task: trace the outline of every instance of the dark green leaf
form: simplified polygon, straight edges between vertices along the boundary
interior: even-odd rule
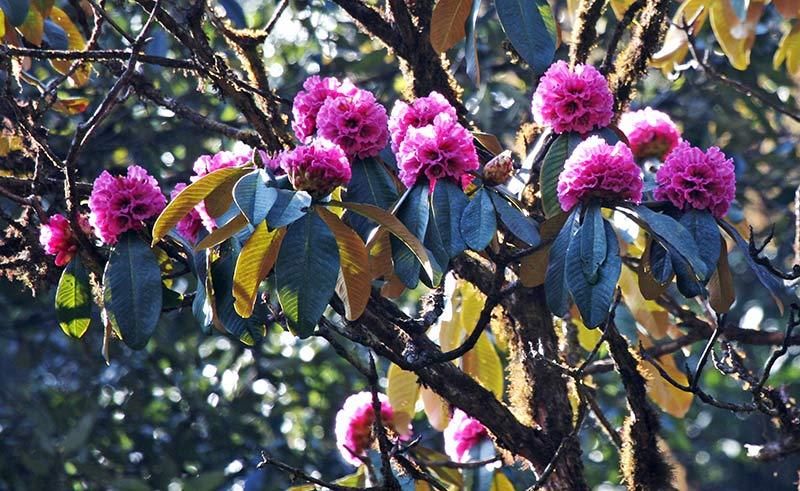
[[[561,206],[558,199],[557,190],[558,178],[564,167],[564,163],[570,155],[575,146],[582,141],[580,135],[569,133],[565,133],[558,136],[553,142],[547,152],[543,160],[539,180],[543,210],[547,219],[562,212]]]
[[[699,279],[704,279],[709,276],[709,272],[706,268],[694,239],[684,226],[677,221],[667,215],[654,212],[645,206],[635,206],[634,210],[642,221],[640,225],[650,232],[659,243],[671,252],[675,252],[679,258],[689,263],[690,268]],[[673,262],[677,258],[673,256]]]
[[[461,218],[468,203],[468,200],[460,186],[454,182],[447,179],[443,179],[438,181],[431,198],[431,216],[432,220],[430,226],[439,237],[449,259],[455,257],[467,248],[460,230]],[[446,267],[446,263],[440,265]]]
[[[136,350],[144,348],[157,326],[162,306],[161,273],[157,258],[149,246],[134,231],[122,235],[110,254],[103,277],[103,288],[104,304],[109,317],[118,328],[123,341],[131,348]]]
[[[694,238],[698,248],[700,257],[705,265],[708,279],[716,268],[721,250],[720,234],[718,226],[715,219],[709,212],[705,211],[689,210],[681,217],[680,222]]]
[[[225,9],[227,17],[236,28],[240,29],[244,29],[248,27],[243,9],[236,0],[219,0],[219,2]]]
[[[374,158],[356,159],[351,166],[352,176],[345,194],[345,200],[351,202],[364,203],[376,206],[383,209],[389,209],[398,197],[396,187],[384,164]],[[367,219],[357,214],[347,213],[347,222],[365,240],[374,225]]]
[[[315,213],[309,213],[290,225],[283,240],[275,268],[275,276],[279,299],[290,328],[300,337],[310,336],[323,313],[335,289],[339,272],[339,255],[336,241],[333,234],[321,218]]]
[[[427,182],[421,182],[407,190],[395,212],[397,217],[416,238],[424,240],[430,218],[429,186]],[[391,236],[392,257],[394,264],[395,272],[402,282],[409,288],[415,288],[418,283],[421,266],[418,260],[411,250],[397,237]]]
[[[70,337],[81,338],[89,327],[91,316],[92,295],[88,275],[79,257],[75,257],[65,268],[58,284],[55,300],[56,313],[61,329]]]
[[[604,323],[607,318],[613,300],[616,287],[621,271],[622,262],[619,253],[617,238],[611,225],[607,221],[602,220],[606,237],[607,251],[605,260],[598,271],[598,278],[595,284],[589,283],[583,272],[583,268],[579,250],[583,241],[582,237],[583,233],[594,233],[588,228],[582,225],[572,239],[567,252],[566,269],[566,277],[570,292],[581,314],[582,319],[585,325],[590,328],[597,327]]]
[[[217,318],[227,332],[241,340],[248,336],[256,341],[262,337],[262,326],[259,322],[257,314],[245,319],[235,311],[235,299],[233,295],[234,276],[236,262],[241,250],[241,243],[235,239],[221,251],[221,257],[216,261],[212,263],[210,268],[211,282],[213,286],[215,311]]]
[[[24,23],[28,13],[30,5],[28,0],[0,0],[0,8],[4,13],[6,18],[12,26],[19,26]]]
[[[537,74],[542,74],[551,64],[555,54],[557,35],[557,24],[547,0],[495,0],[496,8],[501,25],[514,48]]]
[[[479,252],[488,246],[495,234],[497,228],[495,210],[488,192],[485,188],[481,187],[474,194],[471,200],[467,205],[461,218],[461,232],[467,246],[471,249]]]
[[[255,227],[257,225],[266,218],[268,212],[277,199],[278,195],[278,190],[272,187],[266,186],[266,177],[263,170],[256,170],[240,178],[234,187],[233,193],[236,205],[247,219],[249,223]]]
[[[495,191],[489,191],[490,198],[501,220],[508,230],[518,238],[532,247],[541,244],[541,239],[537,222],[531,218],[524,215],[522,211],[514,206],[505,198]]]
[[[660,284],[663,285],[670,281],[674,273],[671,255],[659,243],[654,240],[651,244],[650,249],[650,264],[653,278]]]
[[[49,19],[44,20],[44,35],[43,39],[47,44],[50,49],[59,50],[67,50],[69,47],[69,43],[67,34],[62,27]]]
[[[465,45],[466,73],[476,86],[480,84],[480,68],[477,56],[477,41],[476,26],[481,4],[481,0],[473,0],[470,15],[467,19],[465,27],[466,36]]]
[[[674,269],[676,280],[676,285],[679,291],[684,297],[691,298],[700,295],[705,296],[705,289],[702,283],[697,280],[688,266],[686,262],[677,257],[673,257],[672,262]]]
[[[549,259],[545,279],[545,293],[548,307],[553,314],[559,317],[565,316],[569,309],[569,296],[566,278],[566,270],[567,250],[578,227],[577,219],[581,207],[577,206],[569,215],[563,227],[556,237],[550,249]]]
[[[590,206],[586,211],[583,220],[580,231],[580,239],[579,250],[582,270],[586,280],[589,284],[594,285],[598,279],[598,271],[605,260],[607,249],[605,228],[600,206],[595,204]]]
[[[268,212],[266,217],[267,223],[270,229],[279,228],[288,225],[305,215],[311,203],[311,196],[304,192],[298,192],[276,189],[278,194],[276,200]]]

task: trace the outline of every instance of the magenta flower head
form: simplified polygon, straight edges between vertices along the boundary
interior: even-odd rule
[[[342,408],[338,412],[336,416],[335,431],[337,445],[344,460],[355,466],[360,466],[363,462],[358,458],[366,455],[366,451],[370,446],[373,440],[373,426],[375,419],[373,405],[372,392],[365,391],[349,396],[345,401]],[[381,407],[381,420],[384,426],[391,427],[393,418],[393,410],[385,394],[377,394]]]
[[[355,89],[351,94],[328,97],[320,107],[316,120],[318,135],[339,145],[350,158],[366,158],[378,155],[388,142],[389,134],[387,125],[388,119],[386,110],[375,98],[371,92],[359,89]]]
[[[253,159],[251,153],[237,153],[229,151],[220,151],[213,155],[203,155],[197,158],[193,165],[194,174],[190,179],[193,183],[208,174],[217,170],[225,168],[245,165]]]
[[[166,199],[160,190],[157,181],[140,166],[134,165],[127,168],[127,175],[116,177],[105,171],[94,181],[93,188],[89,201],[90,215],[89,221],[96,234],[105,244],[112,245],[117,242],[119,235],[129,230],[142,229],[143,221],[153,217],[162,211],[166,204]]]
[[[655,158],[662,159],[677,146],[681,139],[678,128],[668,115],[647,106],[645,109],[632,112],[627,112],[622,115],[619,122],[619,127],[628,139],[630,148],[637,159]]]
[[[641,202],[643,184],[641,170],[637,165],[629,148],[622,142],[618,142],[614,145],[609,145],[599,136],[592,136],[579,144],[564,164],[564,168],[559,176],[557,188],[558,198],[563,210],[568,211],[581,201],[594,197],[608,200]]]
[[[668,156],[657,172],[656,179],[658,186],[654,192],[654,197],[659,200],[667,200],[680,209],[709,210],[716,218],[721,218],[726,214],[735,195],[735,169],[733,161],[725,156],[718,147],[711,147],[705,153],[698,148],[691,146],[687,141],[682,141]]]
[[[293,118],[292,127],[298,140],[305,143],[312,138],[317,129],[317,117],[321,107],[328,98],[335,97],[342,95],[349,96],[354,94],[357,90],[353,84],[346,80],[342,82],[333,77],[323,78],[312,76],[305,80],[303,88],[295,97],[292,110]]]
[[[197,209],[195,208],[190,211],[187,215],[182,218],[176,226],[177,232],[185,239],[192,243],[196,242],[200,231],[203,227],[203,221]],[[180,192],[188,186],[184,183],[179,183],[174,188],[169,197],[174,200]]]
[[[46,253],[55,256],[55,264],[60,267],[64,266],[69,263],[76,253],[78,249],[78,244],[75,238],[68,219],[63,215],[57,214],[50,217],[48,223],[41,225],[40,232],[40,243],[43,247]]]
[[[613,96],[610,91],[606,79],[593,66],[580,64],[571,69],[565,61],[558,61],[549,67],[541,79],[532,99],[532,110],[535,121],[539,124],[551,126],[556,133],[573,132],[584,134],[596,129],[607,126],[613,118]]]
[[[351,170],[348,158],[340,146],[328,140],[318,138],[306,145],[301,145],[280,155],[280,164],[295,189],[305,191],[316,198],[321,198],[330,194],[336,187],[347,184],[351,177]]]
[[[445,452],[452,461],[460,463],[467,462],[469,455],[469,451],[483,439],[489,437],[486,428],[477,420],[468,416],[465,412],[457,408],[454,412],[452,417],[448,425],[443,431]]]
[[[421,176],[426,177],[432,189],[438,179],[450,178],[465,187],[473,179],[469,172],[479,169],[479,163],[472,136],[468,130],[459,124],[455,117],[446,112],[436,116],[432,124],[416,128],[410,127],[400,146],[397,155],[397,160],[400,171],[399,178],[408,187],[413,186]]]
[[[399,100],[395,102],[388,124],[392,142],[392,152],[397,153],[402,142],[405,138],[409,128],[418,128],[432,124],[436,116],[443,113],[448,114],[452,119],[457,120],[457,114],[455,108],[440,93],[433,91],[426,97],[418,98],[410,104]]]

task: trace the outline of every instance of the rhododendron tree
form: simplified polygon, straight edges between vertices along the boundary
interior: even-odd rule
[[[483,1],[279,3],[245,7],[235,0],[194,2],[0,2],[0,81],[2,96],[0,220],[8,225],[0,250],[4,274],[39,293],[54,287],[52,318],[71,339],[80,340],[84,359],[110,364],[102,375],[74,376],[97,383],[104,425],[91,413],[77,423],[6,426],[0,404],[0,437],[36,425],[40,442],[59,426],[76,426],[49,450],[58,471],[21,471],[10,488],[137,487],[123,479],[135,469],[152,488],[218,488],[250,481],[266,489],[590,489],[612,479],[632,490],[689,489],[684,470],[711,457],[686,458],[685,425],[698,432],[710,411],[747,415],[759,424],[721,426],[731,432],[763,427],[747,451],[760,462],[795,456],[800,450],[800,416],[790,372],[771,378],[797,350],[800,242],[760,240],[749,223],[771,224],[780,235],[800,226],[800,193],[789,221],[784,215],[799,177],[794,166],[761,188],[776,159],[796,159],[796,90],[783,85],[774,95],[731,76],[712,38],[737,70],[747,66],[765,3],[637,2],[554,2]],[[95,428],[118,424],[139,398],[158,400],[133,416],[146,419],[143,436],[126,436],[103,451],[83,448]],[[778,42],[773,21],[761,26],[779,61],[795,71],[794,27]],[[115,389],[120,377],[152,372],[169,386]],[[737,102],[688,94],[712,80],[737,93]],[[221,439],[235,447],[235,460],[208,470]],[[747,118],[769,137],[738,140],[732,133]],[[13,465],[26,466],[41,457],[16,458],[23,445],[0,443]],[[738,455],[741,445],[725,433],[716,454]],[[2,348],[34,353],[39,341]],[[718,486],[692,470],[696,488]],[[171,366],[166,353],[192,366],[186,371]],[[59,391],[85,395],[60,379]],[[792,9],[774,2],[774,19]],[[713,36],[699,31],[709,15]],[[157,453],[177,453],[180,466]],[[61,409],[64,394],[47,398]],[[99,465],[103,477],[87,477]]]

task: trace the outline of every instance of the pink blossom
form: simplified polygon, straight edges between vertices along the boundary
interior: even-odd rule
[[[472,136],[451,114],[445,112],[436,116],[432,124],[416,128],[410,127],[398,150],[397,159],[400,170],[399,178],[406,186],[411,187],[417,182],[420,176],[426,177],[429,181],[432,189],[437,180],[443,178],[451,178],[465,187],[473,179],[469,172],[479,169],[479,163]]]
[[[448,425],[443,431],[445,452],[452,461],[462,463],[468,461],[469,457],[469,451],[482,440],[488,436],[486,428],[476,419],[470,417],[460,409],[456,408]]]
[[[159,189],[157,181],[140,166],[132,165],[127,168],[127,175],[116,177],[105,171],[94,181],[93,188],[89,201],[89,205],[91,212],[89,220],[96,234],[105,244],[112,245],[117,242],[119,235],[129,230],[141,229],[144,221],[153,217],[162,211],[166,203],[166,199]]]
[[[55,264],[60,267],[69,263],[76,253],[78,249],[78,244],[75,238],[68,219],[59,213],[50,217],[47,223],[41,225],[40,232],[40,243],[47,254],[55,255]]]
[[[338,412],[336,416],[335,431],[337,445],[344,460],[355,466],[360,466],[363,462],[357,457],[366,455],[366,451],[374,440],[372,433],[375,415],[373,407],[372,392],[365,391],[349,396],[345,401],[342,408]],[[381,420],[384,426],[391,426],[393,418],[393,411],[386,395],[377,394],[381,405]]]
[[[389,138],[387,123],[388,119],[385,108],[377,102],[373,94],[367,90],[356,89],[352,94],[328,97],[319,109],[317,120],[318,135],[339,145],[350,158],[364,158],[376,156],[385,148]]]
[[[398,100],[394,104],[388,124],[392,142],[392,152],[397,153],[402,142],[405,138],[409,128],[418,128],[432,124],[436,116],[443,113],[449,114],[453,120],[457,120],[457,114],[455,108],[440,93],[433,91],[426,97],[417,98],[410,104]]]
[[[568,211],[581,201],[591,197],[596,197],[608,200],[629,200],[637,203],[641,202],[643,182],[640,169],[636,164],[629,148],[622,141],[610,146],[601,138],[593,135],[579,144],[565,163],[564,168],[559,176],[557,188],[559,202],[563,210]]]
[[[715,217],[720,218],[726,214],[732,201],[735,197],[735,169],[733,161],[725,156],[718,147],[711,147],[705,153],[698,148],[691,146],[687,141],[682,141],[668,156],[657,172],[656,179],[658,186],[653,194],[657,200],[668,200],[679,209],[709,210]]]
[[[303,89],[295,97],[292,110],[293,118],[292,127],[297,138],[302,142],[307,143],[317,130],[317,117],[321,107],[328,98],[343,95],[353,95],[357,90],[355,86],[347,80],[342,82],[333,77],[323,78],[316,76],[311,76],[303,83]]]
[[[185,216],[184,216],[176,226],[177,232],[184,238],[192,243],[196,242],[200,231],[203,227],[203,221],[197,209],[193,209]],[[170,198],[174,200],[180,192],[188,186],[184,183],[178,183],[171,193]]]
[[[648,107],[642,110],[624,113],[620,118],[619,127],[628,138],[630,148],[637,159],[654,158],[662,159],[677,146],[681,139],[678,128],[668,115],[662,112]]]
[[[305,191],[317,199],[328,195],[337,187],[348,183],[351,177],[351,168],[346,155],[339,145],[325,139],[317,138],[306,145],[302,145],[280,155],[280,163],[295,189]]]
[[[265,168],[269,169],[274,175],[279,175],[284,173],[280,166],[280,161],[278,155],[272,156],[267,152],[263,150],[259,149],[257,151],[262,162]]]
[[[613,118],[613,96],[610,91],[606,79],[593,66],[580,64],[571,69],[565,61],[558,61],[549,67],[541,79],[532,99],[532,110],[535,121],[540,124],[551,126],[557,134],[572,131],[584,134],[594,129],[607,126]]]

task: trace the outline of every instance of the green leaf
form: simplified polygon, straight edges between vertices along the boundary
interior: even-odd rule
[[[561,206],[558,199],[557,190],[558,178],[564,167],[565,162],[575,147],[581,140],[580,135],[569,133],[565,133],[556,137],[544,157],[539,178],[539,184],[543,210],[547,219],[562,212]]]
[[[639,224],[649,231],[662,246],[675,253],[684,261],[688,262],[694,274],[701,280],[706,278],[709,272],[700,256],[697,244],[692,236],[682,224],[667,215],[654,212],[645,206],[640,205],[633,208],[639,218]]]
[[[88,328],[90,323],[92,298],[89,277],[79,257],[75,257],[65,268],[58,283],[55,299],[56,312],[60,327],[69,337],[81,338]]]
[[[541,243],[541,239],[537,222],[531,218],[524,215],[522,211],[514,206],[504,197],[495,191],[491,191],[489,194],[495,209],[508,230],[522,241],[531,246],[536,246]]]
[[[555,54],[557,35],[557,24],[547,0],[536,0],[532,1],[520,0],[494,0],[499,19],[502,27],[515,49],[537,74],[542,74],[550,65]]]
[[[548,307],[553,314],[559,317],[564,317],[569,310],[569,296],[566,275],[567,250],[578,227],[577,218],[579,216],[581,207],[577,206],[571,212],[550,248],[549,260],[545,280],[545,292]]]
[[[0,7],[4,12],[6,18],[12,26],[20,26],[25,20],[28,14],[30,5],[28,0],[0,0]]]
[[[418,239],[424,239],[428,226],[430,215],[430,203],[428,197],[429,186],[427,182],[421,182],[409,189],[395,212],[396,216],[412,235]],[[403,241],[393,235],[391,239],[392,249],[392,256],[394,264],[395,272],[405,286],[411,289],[415,288],[418,284],[420,272],[420,263],[415,255]]]
[[[604,229],[604,220],[601,213],[601,207],[595,204],[590,206],[586,211],[581,228],[581,240],[579,249],[583,273],[589,283],[594,285],[598,278],[598,271],[605,260],[606,256],[606,235]]]
[[[209,269],[210,285],[213,291],[213,313],[215,317],[215,325],[249,345],[254,341],[263,337],[263,326],[256,315],[246,318],[239,315],[235,309],[234,286],[234,278],[237,262],[242,250],[239,240],[235,239],[223,247],[220,253],[220,258],[212,263]]]
[[[264,171],[260,169],[252,172],[240,178],[234,187],[233,192],[234,201],[251,225],[256,226],[266,218],[268,212],[277,199],[278,192],[275,188],[266,186],[266,177]]]
[[[296,221],[289,226],[281,247],[275,269],[275,276],[279,300],[290,327],[297,335],[304,338],[311,335],[333,294],[335,289],[339,272],[339,253],[334,235],[317,213],[309,213]]]
[[[475,193],[465,208],[460,221],[460,230],[467,246],[472,250],[481,251],[487,247],[495,235],[497,227],[495,211],[489,193],[485,188],[481,187]]]
[[[397,189],[384,164],[374,158],[356,159],[351,166],[352,176],[345,194],[345,201],[370,204],[383,209],[389,209],[398,197]],[[350,215],[347,219],[351,226],[365,239],[372,227],[366,218],[358,215]]]
[[[447,179],[443,179],[438,181],[431,198],[431,225],[440,238],[449,260],[465,250],[466,246],[460,230],[461,218],[468,203],[468,199],[459,185]],[[442,267],[447,265],[442,263]]]
[[[649,262],[653,278],[660,284],[663,285],[670,281],[674,273],[671,255],[667,251],[667,250],[654,240],[650,243]]]
[[[476,86],[480,84],[480,66],[478,62],[477,51],[477,39],[476,26],[481,4],[481,0],[473,0],[470,14],[466,21],[465,29],[466,35],[465,49],[466,67],[467,74]]]
[[[113,324],[117,326],[123,341],[132,349],[136,350],[144,348],[155,330],[161,313],[162,301],[161,273],[157,258],[151,249],[135,232],[131,231],[122,235],[110,254],[103,277],[103,294],[105,308]]]
[[[679,221],[693,237],[698,247],[700,257],[706,268],[706,278],[710,279],[711,273],[716,269],[721,251],[720,235],[719,228],[714,217],[708,211],[689,210],[681,217]]]
[[[310,195],[304,192],[296,192],[279,189],[276,189],[277,197],[274,203],[267,214],[266,218],[268,226],[272,229],[279,228],[290,224],[302,217],[307,213],[312,201]]]
[[[583,234],[595,232],[583,224],[573,237],[567,250],[566,273],[569,289],[585,325],[590,328],[598,327],[606,321],[613,299],[616,286],[620,276],[622,265],[617,238],[611,225],[607,221],[602,220],[606,237],[606,257],[598,271],[598,276],[596,284],[591,284],[584,275],[580,252]]]

